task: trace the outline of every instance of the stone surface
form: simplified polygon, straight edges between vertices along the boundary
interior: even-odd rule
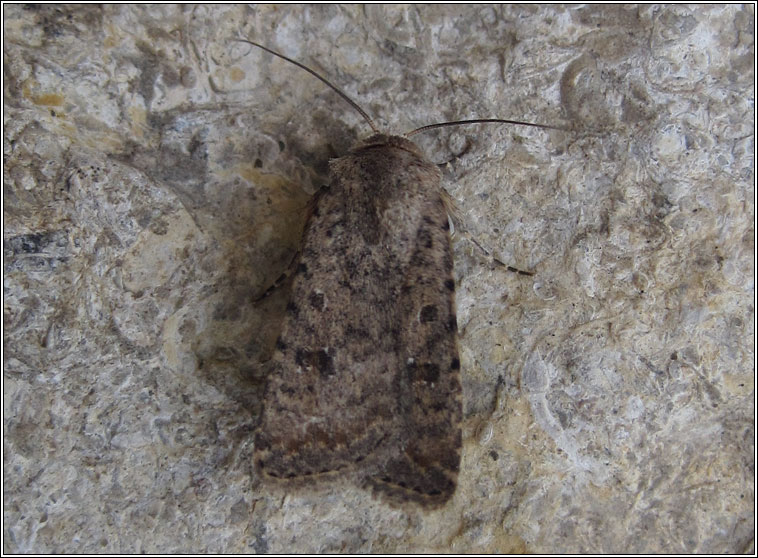
[[[754,15],[752,6],[257,6],[4,5],[4,552],[754,552]],[[257,305],[252,301],[285,270],[297,246],[309,195],[326,181],[326,162],[369,131],[359,115],[318,81],[292,66],[230,38],[256,39],[319,70],[361,104],[384,128],[397,133],[444,120],[493,116],[572,126],[572,133],[501,125],[442,129],[414,137],[433,161],[445,164],[446,184],[470,233],[504,262],[537,273],[526,278],[492,266],[464,236],[455,241],[465,421],[462,471],[455,499],[438,512],[395,508],[344,482],[287,490],[260,484],[250,460],[266,363],[287,298],[281,291]]]

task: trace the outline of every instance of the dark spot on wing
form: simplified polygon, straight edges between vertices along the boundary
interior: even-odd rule
[[[309,296],[309,303],[315,310],[323,311],[325,307],[325,298],[323,293],[318,293],[314,291]]]
[[[438,320],[438,314],[436,305],[426,305],[421,309],[420,316],[420,323],[427,323]]]
[[[328,377],[335,374],[333,358],[333,355],[330,355],[328,349],[323,349],[316,351],[312,351],[301,348],[296,350],[295,357],[295,361],[297,365],[316,369],[322,377]]]

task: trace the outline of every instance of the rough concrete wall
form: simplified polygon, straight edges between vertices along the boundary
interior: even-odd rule
[[[728,6],[130,6],[5,6],[4,11],[4,552],[751,552],[754,548],[754,7]],[[280,291],[257,305],[252,300],[285,270],[297,246],[309,195],[327,180],[325,163],[369,131],[359,116],[317,80],[281,61],[229,38],[257,39],[323,72],[394,133],[450,119],[496,116],[572,126],[571,133],[506,126],[480,126],[439,130],[416,138],[432,160],[444,164],[445,182],[470,233],[502,261],[537,274],[526,278],[492,265],[460,234],[454,243],[465,413],[463,462],[458,491],[448,506],[435,512],[396,508],[345,482],[289,490],[262,484],[251,467],[252,434],[261,405],[261,388],[287,294]]]

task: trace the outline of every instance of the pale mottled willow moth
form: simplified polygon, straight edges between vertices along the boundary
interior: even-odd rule
[[[407,137],[420,131],[443,126],[483,122],[504,122],[547,128],[553,127],[498,119],[451,122],[426,126],[403,136],[381,134],[367,114],[345,94],[309,68],[259,44],[242,40],[299,66],[326,83],[362,114],[375,133],[357,144],[350,153],[330,162],[331,185],[315,194],[296,263],[290,300],[268,378],[260,426],[255,438],[255,466],[265,477],[281,479],[313,479],[338,474],[350,477],[395,501],[413,501],[432,508],[443,504],[455,493],[460,462],[462,404],[453,269],[448,212],[442,193],[440,172]]]

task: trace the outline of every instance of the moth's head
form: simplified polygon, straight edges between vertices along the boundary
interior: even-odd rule
[[[425,157],[418,147],[410,140],[401,136],[381,134],[373,134],[367,138],[360,141],[354,146],[353,151],[357,151],[367,149],[379,147],[395,147],[409,152],[421,158]]]

